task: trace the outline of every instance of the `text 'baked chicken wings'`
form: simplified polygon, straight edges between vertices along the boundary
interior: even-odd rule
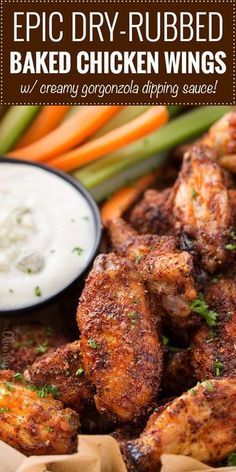
[[[181,454],[195,458],[206,463],[217,463],[235,450],[236,434],[236,379],[226,379],[205,381],[173,401],[158,412],[152,414],[144,431],[138,439],[123,444],[122,449],[127,462],[129,472],[156,472],[160,470],[160,457],[162,453]]]
[[[190,305],[191,301],[197,298],[197,293],[192,275],[193,271],[193,263],[192,256],[186,251],[181,251],[177,249],[175,240],[172,236],[139,235],[123,219],[115,219],[109,223],[109,231],[113,248],[117,253],[130,259],[135,263],[136,268],[146,285],[149,292],[156,297],[157,302],[157,310],[164,318],[168,318],[175,327],[182,328],[196,324],[196,316],[191,313]]]
[[[81,334],[81,349],[85,370],[91,382],[96,388],[95,402],[100,413],[105,414],[111,419],[122,423],[135,420],[147,412],[148,408],[157,395],[162,369],[162,352],[145,291],[134,266],[132,262],[119,257],[112,253],[98,256],[86,283],[77,312],[77,319]]]
[[[230,376],[236,376],[236,284],[235,280],[228,278],[223,278],[210,286],[205,294],[205,298],[210,307],[218,314],[216,327],[211,328],[204,326],[199,330],[193,339],[193,350],[192,348],[193,363],[197,379],[200,380],[211,377]]]
[[[200,256],[204,267],[208,272],[213,272],[227,261],[230,252],[227,249],[232,229],[232,210],[228,191],[226,186],[223,172],[219,166],[214,160],[213,152],[208,148],[199,145],[192,148],[191,151],[185,154],[182,169],[179,175],[175,189],[176,193],[173,211],[175,230],[180,240],[180,244],[183,249],[191,250]]]
[[[40,391],[35,390],[34,386],[26,384],[20,376],[10,371],[0,371],[0,439],[4,441],[27,456],[33,455],[54,454],[66,454],[75,452],[77,448],[77,437],[79,426],[79,419],[77,414],[72,410],[68,408],[64,408],[62,403],[47,393],[48,389],[45,388]]]

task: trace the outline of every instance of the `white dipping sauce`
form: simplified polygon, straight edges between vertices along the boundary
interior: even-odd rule
[[[34,305],[56,294],[71,283],[79,274],[90,258],[93,249],[95,237],[95,224],[92,211],[85,197],[74,187],[65,180],[50,172],[34,166],[29,165],[0,162],[0,310],[7,310]]]

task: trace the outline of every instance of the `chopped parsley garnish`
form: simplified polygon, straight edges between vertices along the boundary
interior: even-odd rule
[[[39,286],[37,286],[36,288],[35,286],[34,292],[37,297],[41,297],[42,296],[42,292]]]
[[[168,346],[169,342],[169,338],[163,335],[162,338],[162,345],[164,346]]]
[[[193,312],[198,314],[204,318],[208,326],[212,327],[217,325],[217,319],[218,315],[219,314],[214,311],[209,309],[209,307],[202,294],[199,294],[199,298],[195,300],[194,300],[190,303],[190,307]]]
[[[78,247],[74,247],[72,251],[74,253],[75,253],[80,256],[83,252],[83,249],[81,247],[77,246]]]
[[[28,268],[27,271],[28,274],[31,274],[32,273],[32,269]]]
[[[139,316],[139,313],[135,312],[129,312],[128,315],[129,319],[130,317],[131,323],[133,325],[137,324]]]
[[[227,465],[230,466],[236,466],[236,452],[235,452],[233,453],[232,453],[228,456]]]
[[[28,387],[27,388],[31,390],[36,392],[38,397],[43,398],[50,394],[56,397],[60,395],[60,393],[58,389],[53,385],[46,385],[40,388],[35,385],[28,385]]]
[[[218,377],[222,375],[222,372],[224,367],[222,363],[222,362],[217,359],[216,360],[214,364],[215,375]]]
[[[2,413],[9,412],[9,408],[7,407],[1,407],[0,409],[0,413]]]
[[[214,386],[213,385],[209,380],[206,380],[200,384],[205,387],[208,391],[212,392],[214,390]]]
[[[197,191],[194,189],[192,191],[192,199],[196,199],[198,195]]]
[[[9,288],[9,291],[12,295],[14,292],[15,291],[11,288]]]
[[[88,341],[89,348],[90,347],[93,349],[98,349],[99,347],[99,345],[94,338],[89,338]]]
[[[22,381],[23,379],[23,374],[21,373],[18,373],[14,374],[13,378],[17,381]]]
[[[174,352],[179,352],[180,349],[177,347],[171,346],[169,343],[170,341],[168,337],[163,335],[162,338],[162,345],[168,348],[169,352],[176,353]]]
[[[235,231],[232,231],[230,234],[230,235],[232,238],[232,239],[236,240],[236,235]]]
[[[84,372],[84,369],[81,367],[77,369],[79,370],[76,371],[76,376],[82,376]]]
[[[229,243],[225,245],[225,249],[230,250],[228,251],[232,251],[236,250],[236,243]]]
[[[11,391],[15,391],[15,388],[8,382],[4,382],[4,386],[5,386],[7,390]]]
[[[52,426],[49,425],[45,427],[45,428],[47,432],[52,432],[53,430]]]
[[[38,353],[42,353],[42,354],[47,352],[48,350],[48,342],[46,341],[45,340],[42,344],[35,348],[35,351]]]
[[[198,382],[196,385],[196,387],[190,389],[189,391],[192,395],[196,395],[197,393],[196,388],[200,387],[198,386],[203,386],[205,388],[209,391],[212,392],[214,390],[214,386],[213,385],[209,380],[206,380],[202,382]]]
[[[135,257],[135,261],[136,263],[140,263],[142,259],[142,255],[141,254],[137,254]]]

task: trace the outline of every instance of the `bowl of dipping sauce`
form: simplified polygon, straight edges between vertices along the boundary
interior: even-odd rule
[[[0,311],[0,316],[23,314],[28,311],[33,312],[46,303],[54,301],[75,283],[81,281],[96,255],[101,237],[101,224],[99,210],[94,200],[87,190],[77,181],[68,175],[50,168],[44,165],[8,158],[0,158]]]

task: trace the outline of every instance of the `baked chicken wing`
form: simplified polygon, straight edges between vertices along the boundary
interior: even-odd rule
[[[162,191],[151,189],[146,191],[142,200],[135,205],[130,214],[129,220],[132,226],[141,234],[149,233],[150,234],[156,234],[163,235],[169,233],[171,229],[171,214],[172,204],[173,198],[172,189],[166,189]]]
[[[112,253],[98,256],[86,283],[77,312],[77,319],[81,335],[81,349],[85,371],[96,390],[95,400],[97,408],[101,414],[105,414],[112,420],[123,423],[135,420],[147,412],[148,408],[155,398],[159,388],[162,366],[162,351],[148,302],[146,294],[135,267],[132,262],[119,257]]]
[[[178,158],[183,158],[184,153],[188,150],[193,146],[200,144],[202,144],[213,150],[215,154],[215,159],[219,161],[224,167],[235,172],[236,158],[236,109],[226,114],[212,125],[206,134],[193,144],[184,144],[178,147],[175,151],[175,156]],[[233,165],[233,168],[230,166]]]
[[[139,235],[123,219],[115,219],[109,223],[109,230],[112,243],[114,249],[117,253],[130,259],[135,263],[136,267],[147,287],[149,292],[155,296],[157,300],[160,314],[169,319],[173,325],[179,328],[185,328],[196,323],[197,319],[191,312],[190,305],[191,301],[197,298],[197,293],[192,275],[193,271],[193,265],[192,256],[186,251],[181,251],[176,248],[176,243],[174,238],[170,236]]]
[[[158,412],[152,414],[144,431],[138,439],[123,443],[122,447],[124,456],[127,462],[129,472],[156,472],[160,470],[160,456],[164,453],[186,455],[207,463],[215,463],[220,461],[235,450],[236,434],[236,379],[224,378],[226,379],[206,381],[180,396]]]
[[[37,360],[35,362],[24,374],[27,381],[31,382],[38,387],[41,387],[46,384],[54,385],[60,393],[60,400],[66,405],[70,406],[80,413],[83,413],[87,408],[93,404],[93,398],[94,394],[93,389],[85,374],[80,349],[80,341],[75,341],[75,342],[67,344],[55,350],[51,350],[46,354]]]
[[[228,154],[236,153],[236,110],[233,111],[225,115],[212,126],[208,132],[201,141],[205,144],[210,148],[216,150],[218,158]]]
[[[47,394],[47,388],[45,388],[36,392],[33,386],[25,383],[18,374],[8,371],[0,371],[0,439],[4,441],[27,456],[33,455],[54,454],[66,454],[75,452],[77,448],[77,437],[79,426],[79,419],[77,414],[72,410],[68,408],[64,408],[61,402],[53,398],[51,394]]]
[[[205,295],[205,299],[211,309],[212,309],[218,314],[216,327],[212,328],[204,325],[197,333],[193,339],[194,348],[192,350],[193,364],[195,369],[196,379],[201,380],[211,377],[228,376],[236,376],[236,285],[236,281],[230,278],[223,278],[210,286]]]
[[[220,267],[229,259],[230,251],[227,250],[227,245],[230,240],[230,234],[232,230],[232,209],[228,191],[225,182],[223,172],[217,163],[213,161],[212,151],[205,147],[199,145],[192,148],[191,152],[185,154],[182,168],[175,189],[176,192],[173,212],[175,228],[176,233],[179,238],[181,247],[200,256],[204,268],[209,272],[213,272]]]

